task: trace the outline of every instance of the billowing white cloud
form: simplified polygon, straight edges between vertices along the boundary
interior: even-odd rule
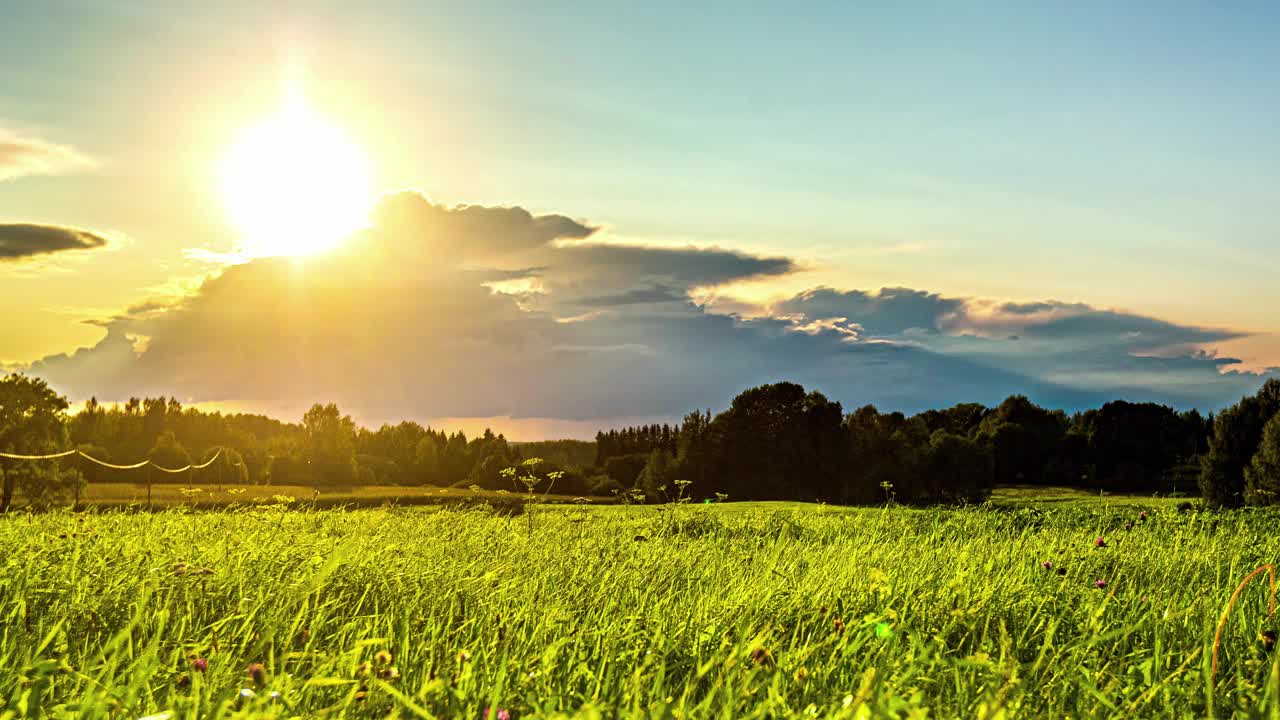
[[[737,391],[764,382],[793,378],[851,406],[869,403],[908,411],[972,400],[993,404],[1010,393],[1024,393],[1047,405],[1077,409],[1120,396],[1213,408],[1234,400],[1262,382],[1257,374],[1221,372],[1230,361],[1189,349],[1236,335],[1076,305],[1005,305],[905,289],[842,292],[820,288],[797,296],[752,319],[712,312],[688,299],[692,290],[795,271],[789,258],[763,258],[716,248],[665,248],[613,244],[593,239],[593,227],[560,215],[536,216],[519,208],[441,207],[411,193],[388,198],[375,214],[375,225],[331,254],[307,259],[259,259],[227,268],[182,302],[169,308],[140,307],[105,322],[108,334],[98,346],[42,360],[29,368],[78,400],[94,394],[105,401],[161,392],[189,401],[223,402],[294,417],[313,401],[336,401],[363,421],[452,417],[545,417],[577,422],[619,417],[672,417],[697,407],[723,407]]]

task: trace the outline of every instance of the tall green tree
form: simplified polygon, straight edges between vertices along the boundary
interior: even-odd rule
[[[1245,470],[1246,500],[1250,505],[1271,505],[1280,504],[1280,413],[1276,413],[1265,425],[1259,446],[1249,465]]]
[[[190,454],[177,439],[175,433],[171,430],[165,430],[159,434],[153,446],[148,454],[148,459],[157,466],[168,469],[177,469],[185,467],[191,464]]]
[[[355,458],[355,445],[356,425],[350,417],[342,415],[335,403],[326,405],[316,404],[305,413],[302,422],[304,430],[303,459],[307,463],[312,482],[317,485],[345,487],[355,485],[357,477],[357,466]]]
[[[674,458],[670,450],[659,447],[651,451],[644,467],[637,481],[637,488],[644,492],[649,501],[660,501],[675,496],[675,489],[671,483],[676,479]]]
[[[31,455],[52,453],[66,449],[69,441],[66,425],[67,400],[50,388],[44,380],[19,374],[9,374],[0,379],[0,450],[15,454]],[[16,485],[20,477],[31,476],[37,481],[43,477],[55,477],[59,471],[58,466],[51,462],[0,460],[3,477],[0,493],[0,512],[8,510],[11,506]]]
[[[778,499],[831,500],[847,456],[840,405],[817,392],[807,392],[797,383],[783,382],[750,389],[737,396],[727,410],[712,421],[709,429],[715,469],[711,474],[711,489],[738,499]]]
[[[1207,452],[1201,459],[1200,490],[1206,503],[1216,507],[1235,507],[1245,503],[1245,470],[1250,464],[1262,441],[1264,427],[1280,410],[1280,380],[1267,380],[1255,396],[1243,398],[1240,402],[1218,414],[1213,423],[1213,433]]]

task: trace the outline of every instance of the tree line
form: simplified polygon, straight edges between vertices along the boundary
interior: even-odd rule
[[[1012,396],[993,408],[971,403],[910,415],[864,406],[846,415],[839,404],[796,384],[784,382],[754,388],[739,395],[724,413],[693,412],[672,430],[670,442],[664,429],[651,426],[615,430],[598,434],[598,469],[608,480],[594,485],[632,491],[658,501],[676,490],[705,498],[721,493],[737,499],[788,499],[853,504],[893,501],[919,504],[982,501],[996,485],[1051,485],[1117,491],[1195,494],[1201,481],[1201,467],[1212,455],[1215,420],[1194,410],[1178,412],[1164,405],[1118,401],[1077,414],[1043,408],[1023,396]]]
[[[500,472],[530,457],[527,450],[488,430],[474,438],[404,422],[372,430],[360,427],[333,404],[316,404],[295,424],[260,415],[212,412],[186,407],[173,398],[136,398],[119,405],[106,406],[91,398],[79,412],[68,413],[69,403],[40,379],[13,373],[0,379],[0,452],[32,456],[74,448],[108,464],[129,465],[148,459],[163,468],[177,468],[216,460],[204,468],[174,475],[147,468],[120,470],[75,458],[36,462],[0,459],[0,509],[8,509],[17,493],[32,504],[50,504],[75,493],[86,484],[103,482],[302,485],[325,489],[341,489],[367,485],[478,486],[487,489],[515,489]],[[572,495],[589,491],[580,472],[567,472],[551,490]],[[573,441],[533,448],[553,451],[552,458],[538,468],[542,473],[564,470],[553,458],[570,455]]]
[[[473,438],[407,422],[371,429],[360,427],[333,404],[315,404],[296,424],[254,414],[208,412],[184,406],[173,398],[144,398],[109,407],[92,400],[73,414],[66,400],[37,378],[14,374],[0,378],[0,452],[35,455],[74,447],[106,463],[131,464],[146,458],[168,469],[212,462],[200,470],[149,477],[152,482],[301,485],[326,488],[384,485],[476,486],[487,489],[512,489],[501,471],[531,457],[544,457],[543,471],[564,471],[552,491],[568,494],[618,495],[660,501],[676,496],[746,500],[787,499],[852,504],[892,501],[923,504],[982,501],[996,485],[1052,485],[1118,491],[1200,494],[1211,506],[1267,505],[1280,502],[1280,381],[1273,380],[1215,417],[1156,404],[1116,401],[1076,414],[1043,408],[1023,396],[1011,396],[994,408],[972,403],[907,415],[865,406],[846,414],[840,404],[790,381],[764,385],[741,392],[724,412],[694,411],[676,425],[647,425],[599,432],[594,443],[572,440],[514,443],[490,431]],[[0,507],[7,508],[18,491],[30,501],[46,501],[92,482],[139,482],[139,470],[115,470],[85,461],[62,460],[37,463],[0,459]]]

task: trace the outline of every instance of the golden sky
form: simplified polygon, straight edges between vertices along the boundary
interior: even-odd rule
[[[341,399],[361,420],[497,418],[526,434],[577,433],[609,419],[675,417],[696,407],[721,407],[745,385],[787,377],[810,382],[850,407],[869,402],[908,409],[1021,392],[1073,409],[1118,396],[1214,409],[1250,391],[1280,359],[1273,207],[1276,101],[1260,89],[1276,49],[1241,25],[1229,55],[1177,45],[1192,21],[1125,16],[1100,29],[1088,12],[1010,10],[981,22],[970,13],[923,26],[906,10],[837,8],[816,27],[767,9],[714,19],[672,8],[457,9],[382,2],[348,8],[62,4],[19,7],[0,31],[0,156],[0,365],[48,375],[63,392],[116,399],[147,392],[291,415],[314,400]],[[1229,29],[1240,19],[1207,13],[1196,22]],[[63,53],[38,52],[56,37]]]

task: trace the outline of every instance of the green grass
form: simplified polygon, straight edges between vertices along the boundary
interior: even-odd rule
[[[1230,619],[1216,685],[1208,672],[1215,623],[1241,576],[1278,556],[1280,518],[1268,513],[1184,514],[1156,505],[1147,522],[1124,531],[1135,506],[1051,506],[1045,509],[886,510],[759,503],[721,506],[639,507],[543,507],[523,516],[503,517],[480,510],[396,509],[300,512],[267,507],[219,512],[14,514],[0,519],[0,717],[140,717],[169,710],[176,717],[482,717],[485,707],[502,708],[515,717],[743,718],[792,717],[1141,717],[1276,716],[1280,711],[1280,665],[1255,641],[1267,618],[1265,581],[1249,587]],[[378,651],[389,651],[398,676],[378,679]],[[246,675],[250,662],[266,666],[260,686]],[[193,670],[191,657],[207,658],[207,673]]]

